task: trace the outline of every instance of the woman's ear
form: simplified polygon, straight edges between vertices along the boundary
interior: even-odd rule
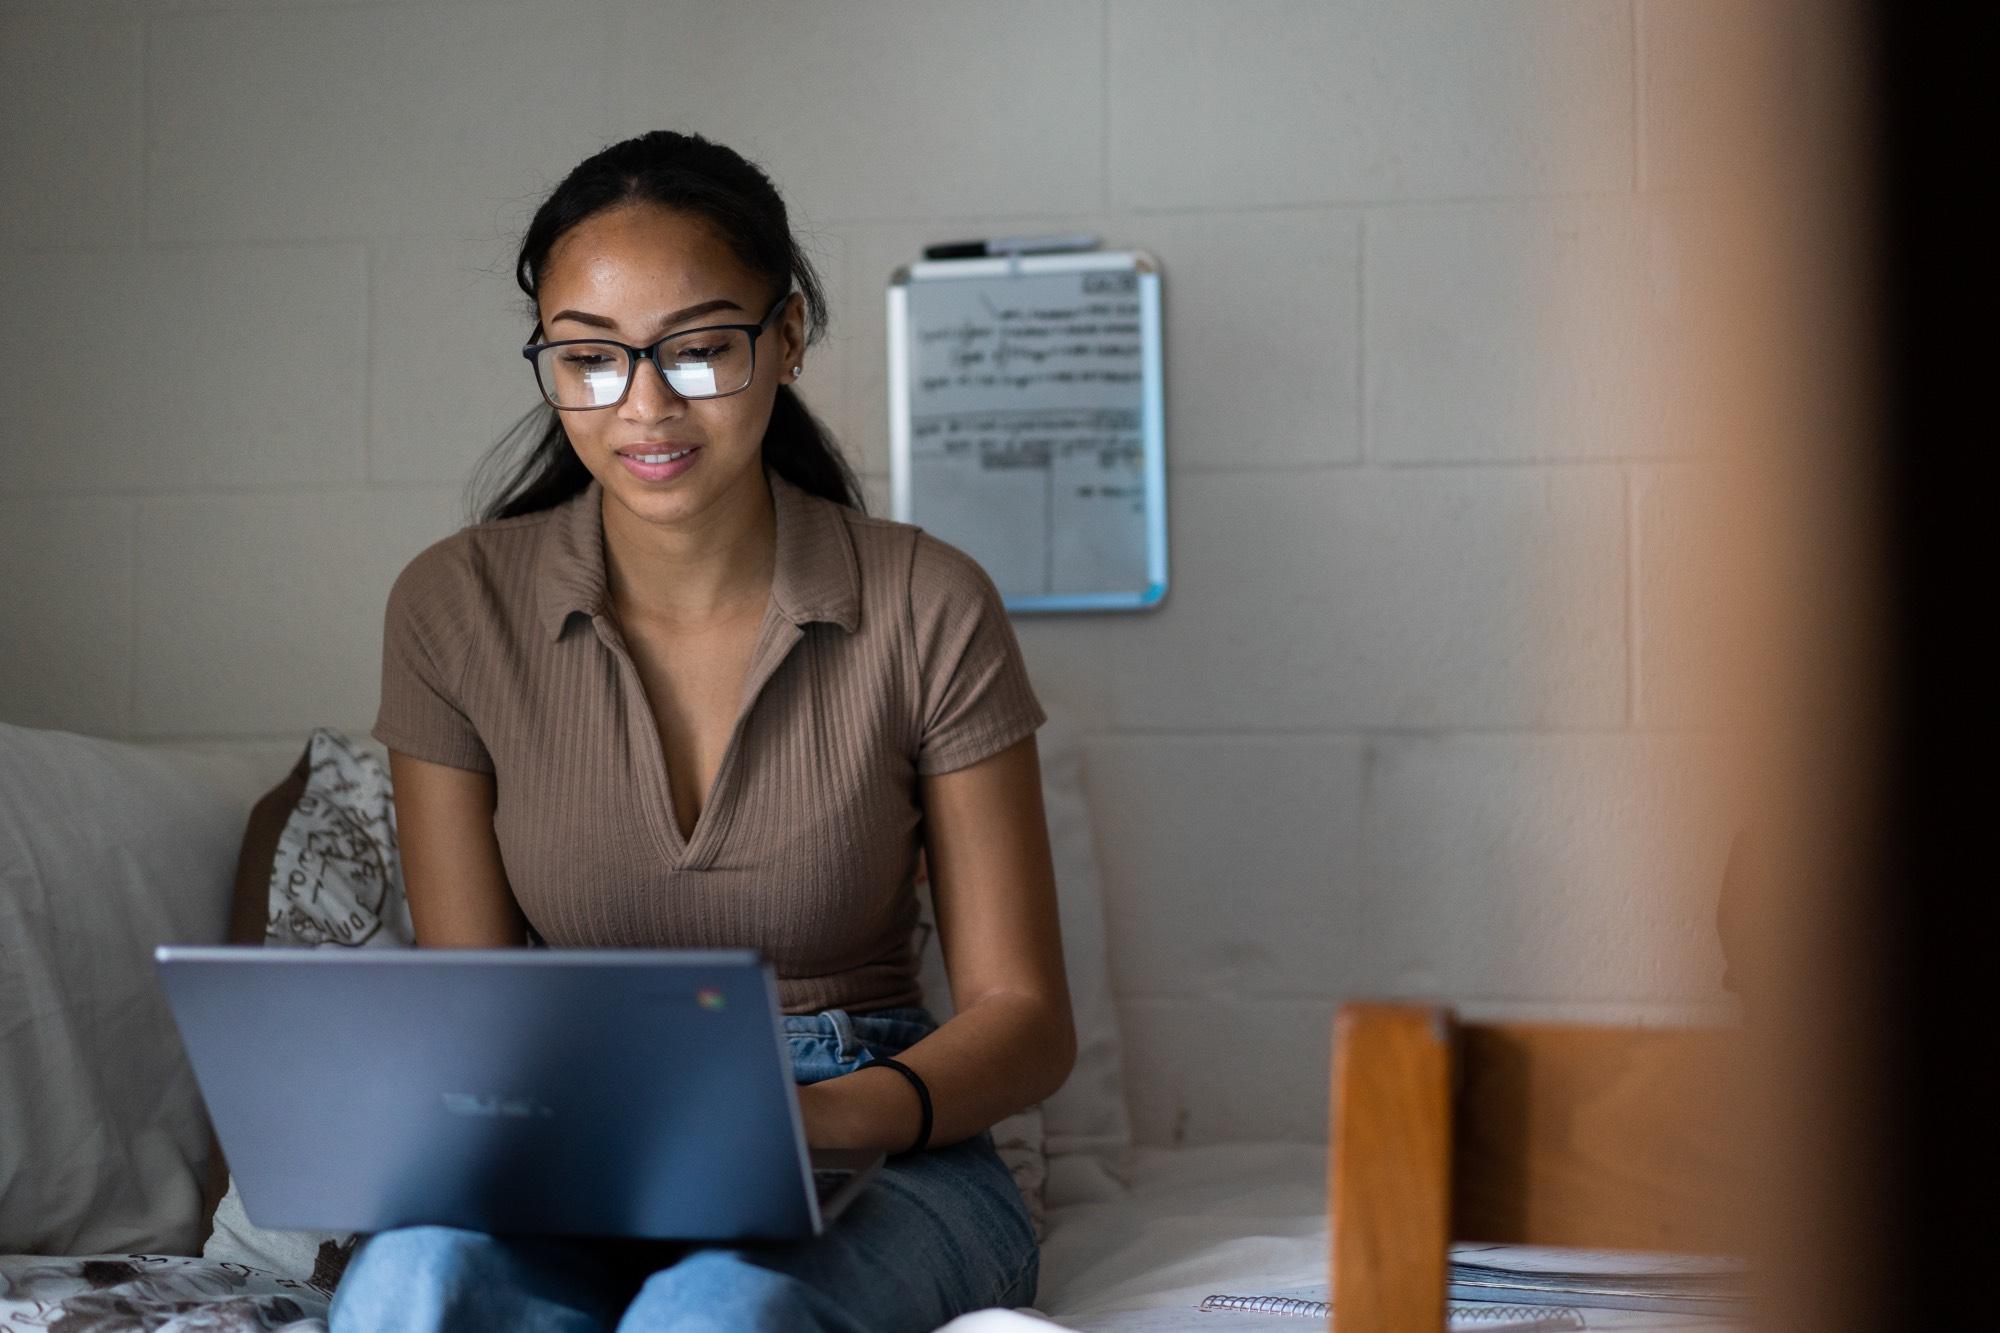
[[[784,332],[785,359],[783,364],[787,369],[801,365],[806,346],[805,329],[805,298],[803,293],[793,292],[780,322]]]

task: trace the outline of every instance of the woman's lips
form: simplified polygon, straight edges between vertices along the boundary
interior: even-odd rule
[[[645,463],[630,454],[622,453],[618,455],[623,466],[633,475],[644,481],[664,481],[684,473],[698,460],[701,446],[692,446],[687,448],[683,456],[666,463]],[[662,453],[677,452],[666,448]]]

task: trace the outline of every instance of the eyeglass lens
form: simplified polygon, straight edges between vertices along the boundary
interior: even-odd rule
[[[661,342],[656,355],[669,385],[684,398],[701,398],[736,392],[749,384],[752,362],[751,340],[742,330],[698,330]],[[558,407],[597,407],[616,403],[625,392],[633,361],[623,348],[613,343],[577,342],[542,348],[536,355],[536,370],[545,395]]]

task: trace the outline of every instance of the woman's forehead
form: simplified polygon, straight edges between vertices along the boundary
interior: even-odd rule
[[[645,275],[670,275],[690,271],[719,277],[741,273],[742,264],[708,219],[696,214],[649,205],[626,205],[600,211],[570,227],[551,247],[547,269],[571,270],[596,282]]]
[[[552,251],[538,290],[539,302],[548,313],[574,308],[617,319],[621,324],[648,325],[685,308],[721,299],[733,302],[740,312],[761,284],[709,228],[627,218],[611,219],[609,225],[593,228],[594,217],[570,230]],[[726,320],[732,316],[726,310],[716,317]]]

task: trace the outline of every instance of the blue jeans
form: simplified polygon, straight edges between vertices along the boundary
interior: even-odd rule
[[[1038,1287],[1040,1255],[1024,1200],[987,1131],[960,1142],[888,1158],[823,1235],[790,1241],[732,1244],[493,1234],[445,1226],[410,1226],[372,1234],[358,1246],[337,1286],[328,1315],[331,1333],[388,1333],[393,1330],[507,1330],[511,1333],[783,1330],[836,1330],[840,1333],[927,1332],[972,1309],[1032,1305]],[[835,1009],[784,1018],[797,1083],[806,1084],[849,1072],[880,1056],[896,1055],[939,1026],[927,1009],[911,1006],[856,1013]]]

